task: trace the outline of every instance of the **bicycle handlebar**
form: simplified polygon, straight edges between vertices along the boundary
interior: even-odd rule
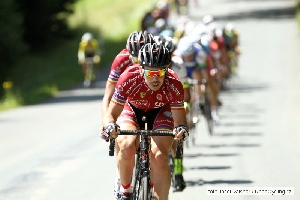
[[[144,130],[121,130],[119,135],[138,135],[155,136],[171,136],[175,137],[174,136],[173,132],[161,131]]]
[[[201,84],[206,85],[206,81],[207,80],[203,79],[200,81],[199,81],[196,79],[190,79],[189,77],[188,82],[191,86],[192,85],[203,85]]]
[[[160,131],[144,130],[121,130],[119,135],[138,135],[155,136],[170,136],[175,137],[175,134],[174,136],[173,132],[164,131]],[[109,156],[114,156],[115,139],[113,138],[114,139],[110,139],[109,152]]]

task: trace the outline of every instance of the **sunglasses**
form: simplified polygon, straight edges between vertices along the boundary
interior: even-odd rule
[[[166,71],[166,68],[158,70],[149,70],[143,69],[145,75],[148,77],[152,78],[156,75],[157,77],[161,77],[165,75]]]
[[[137,64],[138,62],[138,58],[133,56],[130,56],[133,63]]]

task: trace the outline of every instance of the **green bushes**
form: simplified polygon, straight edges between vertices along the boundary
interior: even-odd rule
[[[81,0],[77,2],[74,0],[55,0],[51,1],[47,0],[8,0],[0,2],[1,10],[4,3],[16,1],[20,5],[14,9],[20,16],[19,29],[13,28],[19,35],[19,42],[12,41],[8,42],[13,48],[18,46],[17,50],[20,50],[18,43],[28,47],[23,49],[24,54],[20,56],[13,56],[15,64],[7,64],[9,69],[6,78],[1,80],[0,84],[0,88],[4,90],[4,95],[0,100],[0,111],[18,106],[33,104],[43,101],[54,95],[60,90],[67,88],[82,81],[82,71],[77,62],[77,52],[79,42],[83,33],[88,31],[93,33],[98,38],[104,41],[104,53],[101,58],[100,69],[104,67],[108,67],[118,52],[125,47],[126,40],[129,33],[140,28],[140,21],[143,14],[151,6],[153,1],[128,0],[124,5],[124,0]],[[0,32],[6,24],[1,21]],[[34,14],[45,15],[40,17]]]
[[[25,50],[26,46],[22,39],[22,34],[24,30],[22,26],[23,18],[22,13],[18,12],[16,4],[11,0],[7,0],[3,1],[0,1],[0,6],[1,10],[0,15],[0,61],[0,90],[0,100],[4,93],[4,89],[1,84],[7,79],[8,73],[11,68],[16,62],[21,55]]]

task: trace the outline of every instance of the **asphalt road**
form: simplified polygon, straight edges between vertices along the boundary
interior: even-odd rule
[[[204,123],[199,124],[196,146],[185,149],[184,164],[185,169],[184,174],[187,184],[186,190],[181,193],[174,193],[170,190],[170,200],[227,199],[241,200],[254,199],[300,200],[300,180],[299,176],[300,162],[300,130],[298,126],[300,122],[300,52],[299,33],[293,12],[294,0],[265,0],[257,1],[235,0],[200,0],[200,7],[191,6],[191,18],[198,22],[204,14],[213,14],[220,25],[230,21],[234,22],[240,33],[240,42],[242,51],[238,76],[232,80],[229,90],[222,92],[220,98],[223,104],[219,112],[222,119],[222,125],[215,128],[215,135],[209,136]],[[108,156],[108,143],[99,139],[98,134],[101,123],[100,107],[108,71],[102,71],[95,89],[83,88],[79,85],[69,90],[63,91],[55,98],[38,105],[14,109],[0,113],[0,199],[7,200],[97,200],[106,200],[113,199],[112,192],[115,170],[115,159]],[[289,187],[294,189],[294,195],[227,195],[207,195],[207,188],[221,188],[231,189],[243,187],[248,188],[278,187],[283,189]]]

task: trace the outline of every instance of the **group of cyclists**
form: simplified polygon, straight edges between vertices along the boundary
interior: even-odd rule
[[[201,99],[205,91],[209,91],[209,98],[211,105],[211,115],[215,125],[221,124],[221,120],[218,114],[218,107],[222,104],[219,98],[219,93],[223,83],[234,73],[236,73],[237,62],[234,70],[230,60],[239,56],[238,34],[233,24],[229,23],[224,27],[219,27],[211,15],[204,16],[201,23],[196,23],[186,18],[179,20],[175,28],[168,23],[169,5],[163,1],[159,1],[151,12],[147,13],[142,21],[141,31],[134,31],[129,35],[125,46],[115,58],[111,66],[102,103],[102,128],[100,132],[100,137],[107,141],[113,137],[116,142],[116,159],[117,167],[114,194],[115,198],[123,200],[130,199],[133,191],[131,184],[131,177],[134,166],[134,159],[138,141],[136,136],[130,135],[117,135],[122,130],[141,130],[145,128],[142,116],[147,117],[148,129],[156,131],[170,131],[174,133],[174,138],[163,136],[151,136],[150,166],[151,170],[151,181],[155,199],[168,199],[171,180],[168,156],[170,151],[174,154],[176,147],[176,142],[186,140],[189,135],[189,123],[186,116],[189,111],[189,104],[194,102],[189,86],[189,80],[196,80],[195,89]],[[183,176],[183,162],[182,157],[175,160],[175,191],[183,191],[186,186]],[[85,44],[93,43],[90,36]],[[200,100],[199,108],[203,107]],[[96,53],[89,55],[95,57]],[[86,39],[84,34],[82,40]]]

